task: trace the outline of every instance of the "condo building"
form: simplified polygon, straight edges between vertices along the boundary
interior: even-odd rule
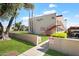
[[[53,14],[48,14],[39,16],[33,17],[29,19],[29,30],[31,33],[38,34],[46,35],[56,32],[60,31],[64,31],[65,30],[64,25],[62,21],[63,21],[63,15],[57,15],[56,17],[56,13],[51,13]]]

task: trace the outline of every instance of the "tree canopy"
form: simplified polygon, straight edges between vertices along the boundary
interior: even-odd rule
[[[5,39],[9,37],[8,34],[13,21],[16,16],[17,18],[18,13],[19,15],[18,10],[21,10],[19,9],[23,8],[27,10],[33,10],[34,9],[34,5],[30,3],[0,3],[0,20],[9,20],[9,22],[5,32],[4,32],[3,28],[4,30],[4,28],[1,22],[0,23],[1,31],[1,35],[0,36],[4,38],[2,39]]]
[[[19,12],[16,12],[22,8],[26,9],[26,10],[30,9],[34,9],[34,5],[30,3],[0,3],[0,16],[1,20],[5,19],[9,19],[10,17],[14,15],[15,12],[17,17],[18,13]]]

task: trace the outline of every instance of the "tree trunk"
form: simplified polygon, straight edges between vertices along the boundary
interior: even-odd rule
[[[11,18],[7,27],[5,33],[8,33],[12,24],[13,20],[14,20],[14,16],[12,17]]]
[[[8,36],[10,28],[14,19],[14,16],[12,16],[7,27],[5,32],[4,35],[5,36],[4,39],[8,39],[10,37]]]
[[[3,37],[3,32],[4,34],[3,27],[3,26],[1,22],[0,23],[0,39],[4,38]]]
[[[31,25],[30,14],[30,9],[29,11],[29,32],[31,32]]]

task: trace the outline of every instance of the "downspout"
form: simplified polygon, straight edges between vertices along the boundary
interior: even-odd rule
[[[32,29],[31,27],[33,33],[33,8],[32,10],[32,21],[31,19],[32,23],[31,21],[32,25]]]
[[[57,23],[57,19],[55,19],[56,21],[56,33],[57,31],[57,26],[58,28]]]

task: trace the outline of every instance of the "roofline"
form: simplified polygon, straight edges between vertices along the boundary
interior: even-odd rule
[[[48,15],[57,14],[55,13],[51,13],[49,14],[45,14],[41,15],[33,16],[33,18],[36,17],[47,16]],[[32,18],[32,17],[31,16],[31,18]]]
[[[55,17],[62,17],[64,15],[58,15]]]
[[[74,26],[67,29],[79,29],[79,26],[76,27]]]

